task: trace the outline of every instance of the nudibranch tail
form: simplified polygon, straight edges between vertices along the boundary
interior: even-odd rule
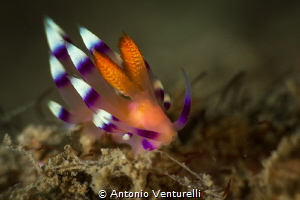
[[[49,18],[45,18],[45,24],[46,34],[51,52],[50,61],[51,73],[55,83],[61,95],[70,109],[66,109],[51,100],[48,105],[50,109],[55,116],[68,123],[85,123],[84,129],[89,133],[96,130],[100,132],[91,135],[101,134],[105,131],[113,134],[113,138],[118,142],[122,140],[132,146],[132,151],[138,154],[146,150],[151,151],[160,147],[171,143],[177,137],[177,131],[184,127],[187,122],[191,105],[191,87],[185,72],[183,70],[183,74],[186,85],[186,91],[184,105],[180,117],[176,122],[172,123],[164,112],[168,110],[170,106],[170,97],[165,92],[161,82],[154,75],[149,65],[145,60],[137,46],[129,36],[124,33],[119,41],[120,55],[114,52],[101,40],[95,35],[85,28],[80,27],[80,33],[84,43],[94,59],[92,60],[82,51],[72,44],[66,33],[56,24]],[[68,76],[75,74],[80,78]],[[71,73],[72,69],[76,72]]]

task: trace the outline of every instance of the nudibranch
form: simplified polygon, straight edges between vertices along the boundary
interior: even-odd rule
[[[191,105],[191,86],[188,80],[186,73],[182,70],[186,86],[186,90],[183,108],[178,120],[172,123],[165,113],[170,107],[170,97],[164,92],[162,84],[154,75],[150,67],[133,41],[125,32],[119,40],[119,45],[120,55],[114,52],[101,40],[95,35],[83,27],[80,27],[80,34],[85,45],[91,54],[92,60],[82,51],[75,46],[64,31],[51,19],[47,17],[45,19],[45,27],[47,39],[51,50],[50,61],[51,73],[55,83],[63,99],[69,107],[69,111],[54,101],[49,102],[49,108],[56,117],[70,124],[84,123],[95,126],[93,127],[99,131],[95,134],[100,134],[106,132],[111,133],[116,140],[125,142],[130,144],[134,153],[140,153],[146,150],[153,150],[165,145],[169,145],[177,136],[177,131],[183,128],[187,123]],[[67,71],[73,71],[74,77],[69,76]]]

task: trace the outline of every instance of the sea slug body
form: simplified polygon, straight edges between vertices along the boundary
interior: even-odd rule
[[[191,86],[185,73],[182,69],[186,85],[186,91],[184,105],[178,120],[172,123],[165,113],[170,108],[170,97],[164,92],[163,87],[160,81],[156,79],[150,67],[143,57],[139,49],[130,37],[124,32],[119,40],[119,45],[120,55],[114,52],[101,40],[86,28],[80,27],[80,34],[86,47],[92,55],[93,61],[82,51],[75,46],[73,44],[67,35],[51,18],[45,17],[45,27],[47,39],[51,50],[50,61],[51,73],[55,83],[63,99],[69,107],[69,110],[64,108],[56,102],[50,101],[48,105],[53,114],[60,119],[70,124],[85,123],[97,127],[97,135],[107,131],[112,134],[117,139],[130,144],[134,153],[139,154],[146,150],[153,150],[165,145],[169,145],[177,136],[177,131],[183,128],[187,122],[191,105]],[[68,72],[73,70],[77,77],[73,77],[69,76]]]

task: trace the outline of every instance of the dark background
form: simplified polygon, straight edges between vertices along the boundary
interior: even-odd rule
[[[0,0],[0,22],[1,26],[0,35],[0,107],[2,108],[1,123],[2,128],[9,120],[11,111],[32,101],[50,87],[54,85],[50,75],[48,59],[49,53],[43,25],[43,19],[45,15],[50,17],[68,33],[78,47],[85,49],[76,26],[79,24],[89,29],[107,43],[113,50],[117,51],[117,43],[123,29],[134,39],[155,73],[163,83],[167,91],[172,94],[176,85],[182,82],[180,68],[184,68],[192,80],[202,71],[206,71],[208,75],[194,91],[195,95],[204,96],[213,88],[217,88],[229,80],[233,75],[242,70],[247,71],[247,78],[252,84],[253,88],[263,88],[265,84],[291,69],[300,76],[300,49],[300,1],[245,1],[236,0],[228,1],[181,1],[175,0],[139,1],[135,0],[127,1],[110,0],[70,1],[6,1]],[[22,124],[36,122],[35,115],[23,114]],[[54,90],[46,99],[50,99],[58,93]]]

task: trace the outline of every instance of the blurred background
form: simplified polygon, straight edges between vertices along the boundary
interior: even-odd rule
[[[241,1],[237,0],[227,1],[181,1],[177,0],[125,1],[117,0],[63,1],[59,0],[47,1],[8,1],[0,1],[0,22],[1,26],[0,37],[0,125],[1,135],[7,132],[13,132],[10,122],[22,126],[34,122],[38,122],[35,114],[29,114],[32,103],[49,89],[54,89],[48,94],[43,96],[46,100],[56,98],[57,94],[49,71],[49,50],[44,32],[43,19],[46,14],[65,30],[76,45],[82,49],[85,49],[79,34],[77,25],[82,25],[94,33],[107,43],[113,50],[118,51],[117,44],[123,28],[134,40],[151,66],[154,72],[163,83],[166,89],[171,95],[177,85],[183,83],[180,69],[183,67],[192,81],[200,73],[205,71],[207,75],[194,90],[194,95],[203,96],[227,82],[236,74],[241,71],[246,72],[246,76],[253,90],[264,88],[275,79],[290,71],[300,76],[300,1]],[[15,114],[26,107],[30,108],[21,117]]]

